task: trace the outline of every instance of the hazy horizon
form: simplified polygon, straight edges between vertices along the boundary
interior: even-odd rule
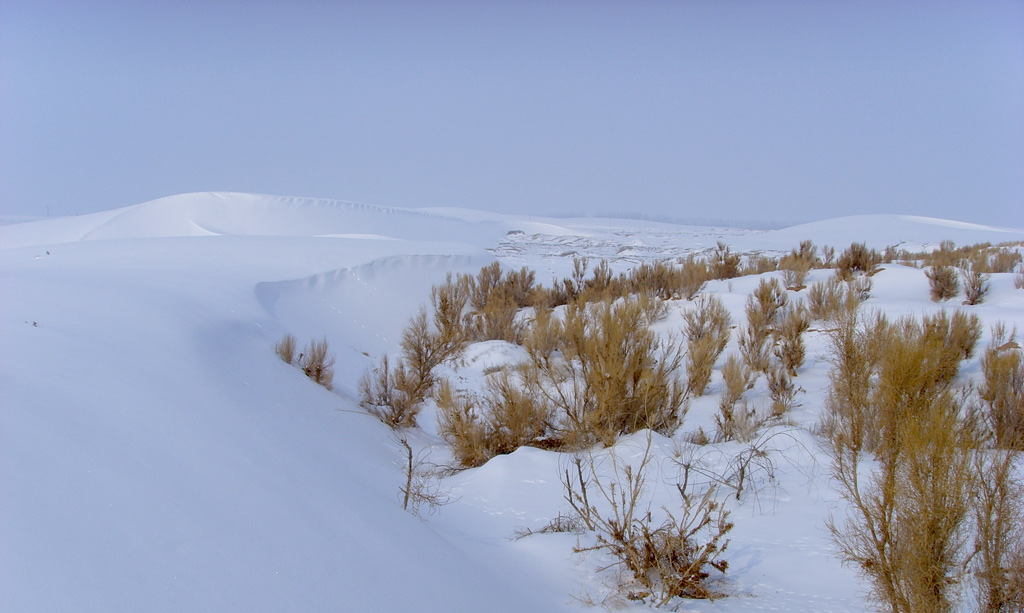
[[[69,215],[112,209],[185,192],[230,191],[349,200],[396,207],[462,207],[529,215],[608,215],[782,226],[856,213],[900,213],[1024,228],[1024,2],[861,2],[486,2],[200,2],[169,3],[8,1],[0,7],[0,215]]]

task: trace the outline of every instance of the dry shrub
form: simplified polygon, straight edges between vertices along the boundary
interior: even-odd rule
[[[783,415],[794,407],[797,390],[790,376],[784,368],[771,368],[767,375],[767,379],[769,391],[771,414],[772,417],[779,417]]]
[[[477,416],[473,402],[468,396],[458,394],[447,380],[440,380],[435,388],[434,397],[438,407],[438,432],[450,446],[455,457],[463,466],[470,467],[482,465],[492,456],[488,450],[485,426]]]
[[[684,313],[684,329],[688,343],[687,347],[686,364],[688,380],[687,392],[692,398],[703,394],[710,380],[713,367],[729,340],[731,319],[728,311],[720,299],[714,296],[704,295],[695,303],[695,308]]]
[[[422,308],[414,315],[403,332],[401,342],[402,357],[392,367],[386,355],[372,371],[365,372],[359,384],[361,405],[393,428],[413,426],[424,401],[431,395],[435,381],[434,369],[441,364],[460,355],[471,337],[464,313],[467,303],[476,291],[466,276],[454,281],[450,274],[445,282],[431,289],[432,315],[428,318],[426,309]],[[483,278],[490,278],[490,273],[481,272]],[[493,267],[485,267],[485,271],[493,271]]]
[[[685,399],[684,386],[679,382],[677,373],[682,363],[681,349],[675,340],[658,338],[647,326],[653,320],[642,299],[628,298],[614,303],[568,304],[562,320],[556,324],[559,338],[557,351],[546,355],[529,341],[527,349],[531,356],[529,380],[536,382],[534,388],[556,412],[556,433],[569,447],[582,447],[599,440],[609,445],[617,435],[647,428],[663,432],[670,432],[678,422]]]
[[[438,482],[438,471],[426,465],[423,457],[414,457],[413,450],[407,439],[400,437],[399,442],[406,450],[405,483],[399,489],[403,508],[421,519],[424,506],[430,516],[441,507],[452,501],[449,490],[443,489]]]
[[[952,266],[933,266],[925,273],[929,281],[931,299],[936,302],[949,299],[956,296],[960,290],[960,286],[956,271]]]
[[[837,258],[835,266],[837,276],[844,280],[850,280],[858,273],[870,275],[876,273],[883,258],[876,249],[868,249],[865,243],[854,243]]]
[[[541,396],[535,393],[532,381],[517,382],[508,371],[504,370],[488,377],[487,391],[482,403],[486,411],[485,426],[485,437],[488,454],[493,455],[509,453],[520,447],[539,441],[548,433],[551,413],[551,409]],[[522,376],[529,377],[531,372],[528,367],[524,367]]]
[[[810,321],[806,310],[801,304],[787,307],[778,318],[778,322],[773,332],[773,337],[775,342],[774,353],[790,378],[796,376],[798,368],[802,367],[805,357],[805,346],[802,335],[809,329]]]
[[[570,302],[560,318],[544,304],[535,306],[533,322],[524,335],[524,346],[530,358],[516,369],[515,374],[501,373],[488,379],[488,390],[481,399],[458,394],[447,383],[434,394],[439,408],[440,430],[463,465],[476,465],[500,453],[506,453],[527,444],[555,447],[581,448],[599,441],[610,445],[618,435],[648,429],[669,433],[680,420],[686,397],[677,373],[683,360],[678,341],[657,337],[648,326],[664,314],[664,302],[641,295],[613,302],[590,303]]]
[[[699,259],[691,253],[688,257],[679,261],[677,284],[678,295],[688,300],[693,300],[696,296],[705,286],[711,275],[707,262],[703,259]]]
[[[795,249],[779,260],[778,268],[783,271],[783,281],[788,290],[799,291],[805,288],[804,282],[810,270],[820,263],[816,255],[817,249],[811,241],[807,240],[800,243],[799,250]]]
[[[965,304],[972,305],[980,304],[989,290],[989,282],[990,275],[980,272],[978,267],[973,265],[968,265],[960,269],[960,275],[963,282],[966,297]]]
[[[295,354],[297,347],[297,340],[295,336],[291,334],[287,334],[273,346],[274,351],[278,354],[281,359],[288,364],[293,364],[295,359]]]
[[[832,474],[849,508],[845,521],[830,521],[829,527],[845,561],[852,563],[868,578],[874,599],[893,611],[949,611],[956,599],[955,589],[969,556],[966,546],[974,475],[970,453],[975,441],[960,419],[962,408],[950,388],[966,349],[954,336],[969,337],[977,318],[952,319],[943,314],[918,322],[907,317],[891,324],[880,316],[862,327],[854,316],[846,319],[831,335],[833,367],[826,404],[829,422],[824,429],[832,455]],[[863,453],[873,451],[878,463],[868,479],[862,480],[857,468]]]
[[[691,254],[687,259],[680,258],[678,266],[662,261],[649,264],[641,264],[630,271],[623,284],[630,292],[650,294],[665,300],[680,298],[691,300],[701,291],[709,277],[708,267],[705,261]]]
[[[602,259],[592,269],[591,276],[583,282],[583,289],[579,298],[585,302],[612,300],[623,295],[624,291],[621,285],[613,274],[607,261]]]
[[[814,283],[810,288],[807,296],[806,305],[811,318],[816,321],[829,321],[846,316],[849,312],[854,312],[862,301],[859,293],[853,288],[851,283],[844,282],[836,275],[824,281]]]
[[[741,259],[739,255],[732,253],[730,248],[724,243],[719,241],[714,251],[710,254],[709,261],[709,267],[712,278],[720,280],[734,278],[740,275],[739,269]]]
[[[734,355],[729,355],[722,369],[723,379],[723,389],[720,397],[719,410],[715,417],[718,440],[750,440],[758,427],[755,411],[747,406],[746,402],[740,402],[744,392],[749,388],[750,372],[745,363]]]
[[[332,389],[332,385],[334,373],[335,356],[329,352],[328,340],[324,338],[320,340],[311,340],[305,351],[298,356],[298,365],[308,377],[328,390]]]
[[[1020,266],[1014,274],[1014,287],[1017,289],[1024,289],[1024,266]]]
[[[993,328],[990,342],[981,359],[982,382],[979,389],[979,396],[982,402],[982,424],[998,449],[1024,450],[1024,361],[1020,347],[1015,340],[1017,330],[1008,331],[1001,322]]]
[[[533,306],[535,297],[536,283],[534,271],[524,266],[518,271],[510,271],[506,273],[505,284],[509,287],[512,298],[516,305],[520,307],[526,307]]]
[[[471,276],[464,277],[468,292],[468,300],[473,309],[478,311],[483,309],[491,292],[501,285],[503,273],[499,262],[496,261],[482,268],[475,278]]]
[[[540,395],[536,394],[531,381],[518,380],[505,369],[488,377],[484,396],[480,399],[458,394],[446,379],[437,384],[435,398],[439,411],[439,433],[452,446],[455,457],[464,467],[478,466],[497,455],[510,453],[520,447],[541,441],[549,433],[551,409]],[[529,367],[523,366],[519,376],[528,376]]]
[[[675,512],[665,506],[661,510],[664,517],[659,524],[654,518],[655,514],[644,502],[647,492],[647,472],[652,459],[649,438],[647,446],[637,466],[626,464],[611,454],[611,477],[599,477],[593,455],[575,459],[575,476],[567,469],[564,477],[565,497],[588,528],[597,533],[595,544],[588,547],[576,546],[575,552],[604,551],[612,555],[620,566],[629,573],[628,578],[620,579],[619,588],[632,600],[650,601],[656,607],[666,606],[675,598],[712,599],[719,595],[707,584],[712,572],[725,573],[729,565],[722,557],[728,545],[726,537],[734,525],[728,520],[729,513],[715,499],[716,489],[708,488],[702,494],[691,491],[686,472],[681,483],[674,484],[680,498],[679,508]]]
[[[835,268],[835,247],[827,245],[822,248],[822,257],[821,259],[822,267],[827,268]]]
[[[524,333],[523,344],[529,355],[531,362],[540,365],[545,368],[551,368],[553,355],[560,348],[562,328],[561,323],[554,315],[553,309],[543,303],[539,303],[534,306],[533,318]]]
[[[512,288],[507,285],[501,285],[494,289],[488,294],[486,302],[481,309],[472,315],[471,337],[475,341],[502,340],[517,344],[521,343],[524,329],[524,324],[517,318],[519,310]]]
[[[775,327],[778,314],[787,304],[787,292],[776,278],[762,279],[755,291],[747,299],[745,308],[748,323],[739,340],[740,352],[746,364],[752,372],[767,372],[770,364],[771,347],[768,342]]]
[[[1022,262],[1022,254],[1014,248],[1000,247],[989,253],[986,263],[987,267],[983,272],[996,273],[1006,273],[1013,272],[1014,268]]]
[[[410,427],[414,425],[416,416],[419,411],[424,398],[420,382],[404,365],[400,359],[393,368],[385,354],[375,368],[364,373],[359,383],[360,406],[392,428]]]
[[[779,259],[759,253],[755,254],[748,256],[746,264],[739,271],[739,276],[757,275],[775,271],[779,269]]]
[[[1020,452],[1004,450],[987,454],[978,454],[975,459],[978,484],[974,508],[976,528],[974,570],[978,610],[990,612],[1024,611],[1024,483],[1014,476],[1014,468],[1020,457]]]
[[[913,418],[899,422],[898,443],[879,456],[879,467],[865,481],[857,474],[861,450],[847,445],[845,439],[833,438],[832,475],[849,507],[845,522],[829,521],[829,527],[845,561],[853,564],[868,578],[872,595],[880,604],[894,611],[950,611],[956,599],[955,589],[967,560],[966,542],[973,482],[968,437],[956,418],[958,410],[949,394],[939,394]]]

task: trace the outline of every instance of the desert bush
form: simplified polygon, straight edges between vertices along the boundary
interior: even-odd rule
[[[757,426],[755,411],[748,407],[745,401],[741,402],[743,394],[748,388],[751,374],[745,363],[734,355],[729,355],[722,369],[723,381],[723,389],[720,396],[718,412],[715,417],[717,432],[716,440],[749,440],[756,430]]]
[[[691,254],[688,258],[680,258],[678,266],[661,261],[649,264],[642,264],[632,269],[626,278],[624,285],[633,293],[644,293],[654,295],[664,300],[679,298],[693,299],[703,288],[710,276],[706,262]]]
[[[929,281],[931,299],[936,302],[949,299],[956,296],[960,292],[960,287],[955,268],[948,266],[933,266],[925,273]]]
[[[1013,272],[1016,266],[1020,264],[1022,260],[1021,253],[1015,249],[1006,247],[999,247],[989,253],[986,259],[986,265],[982,272],[995,273],[1006,273]]]
[[[482,308],[471,316],[472,325],[471,336],[474,341],[502,340],[517,344],[521,344],[525,326],[518,318],[519,310],[513,289],[510,285],[503,284],[494,289],[489,293],[486,301]]]
[[[709,279],[711,275],[707,262],[703,259],[699,259],[692,254],[679,262],[677,286],[678,294],[682,297],[688,300],[693,300],[704,287]]]
[[[591,276],[584,281],[580,299],[586,302],[592,302],[610,300],[617,298],[624,294],[617,279],[613,274],[607,261],[601,258],[591,271]]]
[[[728,311],[720,299],[714,296],[705,295],[696,301],[695,308],[684,313],[684,329],[687,342],[686,366],[688,379],[687,392],[690,397],[702,395],[710,380],[713,367],[729,340],[731,319]]]
[[[526,350],[531,362],[542,365],[547,368],[551,367],[552,359],[555,353],[559,348],[561,341],[561,324],[559,320],[554,314],[554,310],[542,301],[534,305],[532,317],[523,334],[523,346]]]
[[[960,268],[960,274],[963,284],[966,298],[965,303],[971,305],[976,305],[981,303],[989,290],[989,282],[990,275],[980,272],[977,266],[969,265],[964,267]]]
[[[830,520],[829,527],[845,561],[853,564],[868,579],[874,599],[891,611],[950,611],[956,600],[956,589],[969,554],[966,547],[970,510],[969,503],[974,481],[969,453],[970,441],[957,419],[958,408],[952,401],[952,394],[935,395],[930,402],[920,407],[914,419],[906,419],[898,422],[899,434],[878,458],[878,467],[863,481],[857,471],[862,450],[841,436],[832,439],[832,475],[849,507],[845,521]]]
[[[818,321],[828,321],[842,317],[851,312],[855,311],[862,301],[860,295],[852,288],[850,283],[843,282],[840,278],[834,276],[824,281],[814,283],[809,289],[806,302],[808,312],[812,319]]]
[[[298,356],[298,365],[308,377],[328,390],[332,389],[332,385],[334,373],[335,356],[329,352],[328,340],[324,338],[320,340],[311,340],[302,353]]]
[[[528,365],[523,365],[515,376],[504,369],[488,376],[485,393],[482,398],[459,395],[447,380],[438,383],[434,397],[439,409],[439,432],[452,446],[455,457],[464,466],[477,466],[497,455],[510,453],[520,447],[540,441],[549,434],[551,409],[542,396],[536,393],[533,386],[535,382],[515,378],[530,376],[531,370]]]
[[[747,299],[745,309],[748,323],[739,339],[740,352],[746,364],[752,372],[767,372],[772,348],[768,341],[776,324],[779,311],[784,308],[788,300],[786,291],[776,278],[762,279],[755,291]]]
[[[710,254],[709,261],[709,267],[712,278],[720,280],[738,277],[741,258],[738,254],[732,253],[730,248],[724,243],[719,241],[714,251]]]
[[[413,449],[406,438],[400,436],[398,440],[406,451],[405,482],[399,489],[399,494],[402,500],[403,509],[422,519],[423,508],[426,507],[427,514],[431,515],[441,507],[451,502],[450,490],[443,489],[439,484],[437,471],[426,464],[423,457],[414,457]]]
[[[810,321],[806,309],[800,304],[785,308],[778,318],[778,322],[772,333],[774,341],[774,354],[779,360],[789,377],[796,376],[798,368],[802,366],[805,356],[805,346],[802,335],[809,329]]]
[[[801,242],[799,250],[795,249],[789,254],[780,259],[778,268],[783,271],[783,283],[789,290],[800,291],[805,287],[804,283],[809,272],[814,266],[820,263],[816,255],[817,249],[810,240]]]
[[[442,438],[451,446],[453,454],[460,464],[467,467],[480,466],[493,456],[488,451],[485,425],[477,416],[473,402],[468,396],[458,394],[446,379],[442,379],[434,389],[434,398],[438,407],[438,431]]]
[[[975,456],[978,488],[974,506],[976,533],[975,539],[974,578],[979,611],[996,612],[1024,611],[1024,483],[1014,476],[1014,469],[1020,455],[1018,451],[1004,450]]]
[[[517,382],[506,369],[488,377],[487,390],[482,403],[486,411],[485,428],[485,440],[489,455],[495,455],[509,453],[520,447],[533,443],[543,438],[548,432],[552,410],[541,395],[535,393],[532,380]],[[523,377],[528,377],[535,372],[524,365],[521,369]]]
[[[982,382],[979,388],[979,395],[982,402],[982,424],[998,448],[1024,450],[1024,359],[1020,348],[1015,339],[1017,330],[1008,332],[1004,324],[997,324],[992,331],[991,340],[981,359]]]
[[[640,298],[629,298],[613,303],[606,302],[586,305],[570,303],[557,327],[559,339],[556,359],[538,360],[531,356],[544,356],[544,352],[528,346],[536,389],[555,410],[558,436],[570,446],[585,446],[597,440],[610,444],[617,435],[647,428],[662,432],[671,431],[680,417],[679,413],[685,401],[684,386],[679,382],[677,373],[682,363],[682,353],[678,341],[658,338],[648,327],[651,317]]]
[[[469,276],[464,277],[467,286],[468,298],[469,303],[475,311],[479,311],[483,309],[487,302],[489,295],[502,284],[503,273],[499,262],[495,261],[488,265],[481,268],[480,272],[475,277]]]
[[[281,359],[288,364],[293,364],[295,360],[295,354],[297,347],[297,340],[295,336],[291,334],[287,334],[273,346],[274,351],[278,354]]]
[[[387,354],[381,358],[376,367],[365,371],[358,385],[360,400],[360,406],[389,426],[396,429],[415,425],[415,419],[425,398],[425,393],[420,380],[411,373],[400,360],[392,367]]]
[[[771,368],[767,374],[767,380],[769,392],[771,415],[773,417],[779,417],[783,415],[794,407],[797,389],[784,367]]]
[[[435,380],[433,369],[455,355],[462,349],[466,341],[464,336],[460,334],[454,338],[448,337],[432,327],[425,310],[421,308],[403,332],[401,342],[403,365],[408,375],[409,394],[418,404],[429,395]]]
[[[518,307],[526,307],[533,306],[535,297],[536,283],[536,276],[534,271],[524,266],[519,271],[510,271],[506,274],[505,283],[509,288],[513,300]]]
[[[836,274],[843,280],[850,280],[858,273],[870,275],[876,273],[882,258],[876,249],[868,249],[865,243],[854,243],[836,259]]]
[[[970,555],[966,545],[974,474],[970,461],[975,440],[960,418],[964,408],[950,388],[962,359],[970,353],[977,319],[964,316],[959,319],[941,313],[918,322],[908,317],[891,323],[879,316],[860,326],[855,315],[843,320],[830,337],[833,366],[825,405],[830,422],[824,429],[832,455],[831,472],[848,507],[845,521],[830,521],[829,527],[845,561],[852,563],[868,578],[874,598],[891,611],[949,611],[956,599],[955,589]],[[858,472],[861,456],[873,451],[878,467],[864,480]]]
[[[872,379],[890,324],[883,315],[877,314],[872,318],[864,318],[855,311],[851,311],[832,321],[835,327],[828,331],[828,353],[832,366],[830,372],[821,431],[831,440],[840,440],[845,446],[858,451],[875,449],[878,441],[877,414],[871,401]]]
[[[655,514],[643,503],[647,493],[647,473],[652,459],[649,439],[646,449],[635,467],[611,455],[611,476],[599,476],[593,455],[575,460],[575,475],[567,469],[564,477],[565,497],[586,526],[597,534],[595,545],[575,547],[575,552],[602,551],[609,553],[628,574],[628,578],[618,585],[632,600],[650,600],[654,606],[666,606],[675,598],[711,599],[719,595],[707,584],[712,571],[725,572],[729,563],[722,557],[728,545],[726,537],[734,525],[728,520],[729,513],[715,499],[716,489],[709,488],[700,493],[691,492],[686,472],[681,483],[673,484],[680,497],[679,509],[661,508],[661,523],[654,519]]]
[[[757,275],[778,270],[779,266],[779,259],[759,253],[749,255],[746,262],[741,268],[739,272],[739,276]]]
[[[822,267],[827,268],[835,268],[835,247],[827,245],[822,248],[822,257],[821,259]]]
[[[943,362],[946,368],[943,372],[948,375],[947,380],[952,378],[958,367],[957,360],[966,360],[972,357],[978,342],[982,334],[981,322],[976,314],[968,314],[958,310],[951,315],[945,311],[940,312],[922,319],[922,325],[925,337],[929,341],[936,347],[935,355]]]

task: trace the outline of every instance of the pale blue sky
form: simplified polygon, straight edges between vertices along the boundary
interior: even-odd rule
[[[1024,228],[1024,1],[932,1],[474,2],[94,1],[0,0],[0,212],[7,214],[74,214],[114,208],[182,192],[224,190],[345,199],[394,206],[454,206],[531,214],[620,213],[690,219],[799,222],[861,212],[899,212]]]

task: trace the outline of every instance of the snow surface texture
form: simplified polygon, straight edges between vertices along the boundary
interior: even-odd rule
[[[962,244],[1024,240],[1024,232],[902,216],[857,216],[767,232],[606,219],[535,219],[459,210],[404,210],[328,201],[210,192],[177,196],[98,214],[0,226],[0,543],[0,609],[7,611],[543,611],[581,608],[580,597],[600,601],[612,595],[613,575],[597,570],[610,561],[596,554],[573,555],[577,535],[553,533],[512,540],[517,528],[539,528],[567,508],[558,476],[568,463],[565,455],[528,448],[442,479],[453,501],[424,522],[402,510],[398,496],[406,453],[390,430],[360,410],[355,385],[363,371],[385,352],[395,353],[407,320],[449,272],[474,272],[495,258],[510,267],[531,266],[541,282],[569,273],[572,255],[608,258],[618,271],[644,261],[711,249],[720,239],[738,252],[785,252],[806,238],[841,249],[858,240],[873,246],[933,247],[946,238]],[[726,557],[730,562],[720,601],[683,603],[685,611],[860,611],[866,608],[857,576],[835,559],[823,522],[837,501],[824,474],[827,464],[806,429],[817,420],[827,371],[821,338],[810,334],[807,361],[796,382],[806,390],[792,416],[795,427],[766,433],[777,464],[773,475],[755,475],[744,499],[730,503],[736,525]],[[672,491],[659,483],[676,475],[681,458],[722,473],[741,444],[695,447],[681,443],[683,432],[713,429],[714,397],[695,401],[676,440],[656,436],[651,505],[670,504]],[[889,265],[877,276],[868,306],[897,314],[934,312],[924,274],[915,269]],[[333,393],[314,384],[275,355],[270,346],[288,332],[305,341],[325,335],[338,359]],[[1000,319],[1024,329],[1024,292],[1013,289],[1011,275],[994,275],[987,302],[971,309],[989,323]],[[409,437],[419,456],[439,465],[451,462],[429,410]],[[469,377],[516,358],[518,349],[500,342],[473,347],[460,374]],[[745,296],[760,278],[709,283],[739,321]],[[616,444],[615,453],[634,457],[643,441],[634,435]],[[678,329],[686,303],[674,303],[662,330]]]

